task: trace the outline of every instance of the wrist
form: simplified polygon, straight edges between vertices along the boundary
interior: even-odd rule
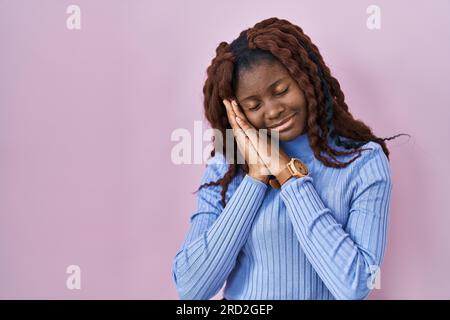
[[[266,175],[261,175],[250,173],[248,173],[248,175],[255,179],[260,181],[266,184],[268,184],[269,180],[269,177]]]
[[[290,158],[285,157],[281,157],[276,165],[273,166],[270,171],[273,176],[277,177],[280,172],[287,167],[288,163],[290,162]]]
[[[300,178],[308,175],[309,171],[306,165],[300,160],[296,158],[292,158],[285,166],[282,170],[280,170],[276,176],[276,178],[278,181],[280,185],[280,187],[293,178]]]

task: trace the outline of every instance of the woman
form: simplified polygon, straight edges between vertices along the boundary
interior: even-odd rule
[[[241,33],[230,45],[223,41],[216,50],[216,55],[208,69],[204,92],[205,115],[212,127],[226,136],[226,129],[233,129],[235,137],[232,145],[215,146],[198,191],[198,207],[191,218],[191,227],[173,262],[173,279],[181,299],[211,299],[225,284],[224,299],[363,299],[367,297],[381,265],[385,249],[392,184],[388,159],[389,153],[384,140],[375,136],[369,127],[351,115],[338,82],[331,74],[317,48],[299,27],[285,20],[270,18]],[[267,146],[259,143],[261,139],[252,129],[266,129],[269,136],[279,138],[279,148],[274,152],[268,152]],[[235,152],[233,162],[223,156],[233,147],[245,158],[245,164],[239,164]]]

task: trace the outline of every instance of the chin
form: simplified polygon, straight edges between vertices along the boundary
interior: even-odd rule
[[[279,132],[279,140],[281,141],[285,141],[287,142],[293,140],[303,133],[304,133],[304,130],[301,130],[301,128],[292,128],[292,129],[284,131]]]

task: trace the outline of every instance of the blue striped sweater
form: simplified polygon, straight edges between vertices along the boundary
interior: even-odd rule
[[[227,204],[224,209],[221,205],[221,186],[203,187],[197,194],[198,204],[190,219],[191,224],[183,243],[174,256],[172,267],[172,277],[180,299],[209,299],[216,295],[225,283],[224,297],[228,299],[270,300],[325,299],[365,299],[373,286],[373,281],[379,272],[385,250],[392,185],[389,163],[380,145],[374,142],[368,142],[363,146],[372,150],[363,151],[361,156],[345,168],[329,168],[315,158],[305,133],[290,141],[281,141],[280,146],[289,156],[299,158],[308,166],[310,173],[307,177],[290,179],[278,190],[248,175],[238,175],[232,180],[226,195]],[[209,160],[201,184],[222,178],[229,166],[222,154],[218,153]],[[339,161],[347,161],[356,155],[338,156]],[[329,140],[330,144],[337,150],[345,150]]]

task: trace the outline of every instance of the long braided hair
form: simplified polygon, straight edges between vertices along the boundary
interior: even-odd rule
[[[207,79],[203,87],[205,116],[210,123],[212,128],[221,131],[222,137],[226,137],[226,129],[231,129],[222,100],[234,98],[239,75],[241,71],[250,69],[253,65],[262,60],[279,62],[286,67],[292,78],[296,80],[300,87],[304,92],[307,103],[308,115],[305,128],[310,145],[316,158],[327,167],[342,168],[347,166],[361,156],[361,152],[365,150],[360,147],[370,141],[378,142],[389,160],[389,151],[384,141],[394,139],[402,134],[387,138],[379,138],[375,136],[370,128],[360,120],[353,119],[338,81],[332,76],[319,51],[302,29],[286,20],[274,17],[259,22],[252,28],[242,31],[237,39],[230,44],[222,41],[216,49],[216,56],[207,69]],[[202,184],[195,193],[204,187],[213,186],[221,186],[221,206],[226,207],[225,198],[228,187],[234,177],[241,172],[248,173],[248,164],[239,164],[237,160],[237,143],[233,138],[233,146],[228,146],[224,143],[221,153],[225,155],[227,147],[234,148],[234,160],[230,165],[228,170],[220,180]],[[341,146],[350,151],[335,150],[329,146],[328,141],[329,136],[337,146]],[[340,162],[336,156],[358,154],[348,162]],[[216,147],[211,152],[211,158],[215,155]]]

